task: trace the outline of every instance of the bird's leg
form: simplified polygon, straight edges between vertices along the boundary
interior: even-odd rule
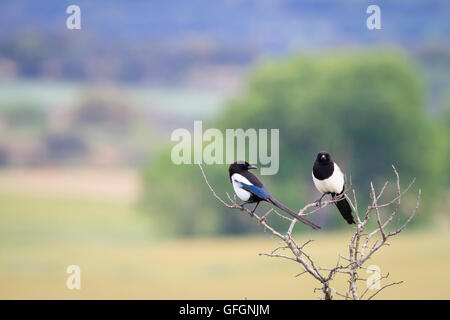
[[[250,203],[247,201],[243,202],[245,203],[240,204],[241,210],[243,210],[244,209],[244,205]]]
[[[316,200],[316,203],[319,208],[321,207],[321,202],[323,198],[326,194],[325,192],[324,195],[323,193],[319,200]]]
[[[253,214],[251,215],[253,215],[260,202],[257,202],[256,205],[251,213]]]

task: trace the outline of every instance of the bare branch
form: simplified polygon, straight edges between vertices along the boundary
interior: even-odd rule
[[[321,283],[321,287],[315,288],[313,292],[322,291],[324,299],[333,299],[332,293],[347,300],[351,298],[356,300],[364,298],[370,288],[367,288],[359,295],[357,283],[367,280],[358,276],[358,271],[363,270],[377,271],[363,266],[366,261],[383,246],[388,245],[387,240],[401,232],[413,219],[418,209],[422,190],[419,189],[415,208],[402,226],[387,234],[386,229],[396,215],[401,204],[401,198],[414,185],[414,178],[403,192],[400,187],[399,175],[396,168],[392,166],[396,179],[396,196],[391,200],[383,204],[378,204],[387,189],[388,182],[384,183],[377,195],[372,181],[370,186],[371,205],[367,207],[363,220],[359,217],[356,193],[354,189],[348,189],[333,200],[323,201],[319,207],[317,202],[307,204],[297,213],[301,216],[310,215],[329,205],[346,198],[355,212],[357,224],[348,246],[350,256],[346,257],[339,254],[336,266],[329,268],[318,266],[311,255],[305,251],[305,247],[314,240],[310,239],[299,245],[292,235],[297,219],[290,219],[272,208],[261,216],[236,203],[236,195],[232,197],[226,193],[229,203],[225,201],[217,194],[209,183],[202,166],[198,164],[202,173],[204,180],[214,197],[227,208],[239,210],[246,213],[266,230],[281,240],[281,244],[269,253],[259,253],[260,256],[264,256],[289,260],[300,264],[302,271],[294,276],[298,277],[307,273]],[[267,223],[266,219],[271,213],[275,213],[279,217],[290,222],[288,230],[284,233],[278,231]],[[338,292],[330,284],[336,274],[341,274],[347,277],[348,287],[345,294]],[[377,228],[370,232],[364,232],[367,223],[373,214],[376,218]],[[389,207],[393,202],[395,205],[385,222],[382,221],[382,209]],[[403,282],[393,282],[383,286],[368,298],[370,300],[385,288],[402,283]],[[369,243],[379,231],[381,238],[376,240],[370,247]],[[389,273],[383,277],[382,273],[376,282],[387,278]],[[280,250],[288,250],[289,254],[279,254]],[[351,190],[353,200],[347,194]],[[347,261],[341,265],[341,259]]]
[[[384,289],[391,286],[396,285],[398,285],[404,282],[402,281],[398,281],[400,282],[395,282],[385,285],[374,293],[374,294],[369,297],[368,300],[370,300],[374,297],[380,292]]]

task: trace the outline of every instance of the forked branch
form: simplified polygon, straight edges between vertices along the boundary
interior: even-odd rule
[[[370,270],[363,265],[381,248],[388,244],[387,240],[403,231],[413,218],[418,210],[422,190],[419,189],[415,207],[403,225],[389,232],[387,229],[398,213],[401,203],[401,199],[410,189],[416,180],[414,178],[405,190],[401,191],[399,175],[396,168],[392,165],[396,178],[396,195],[390,201],[379,204],[389,182],[385,183],[378,193],[370,182],[370,190],[371,204],[366,208],[362,220],[358,212],[358,206],[355,189],[349,188],[341,195],[333,200],[322,201],[320,208],[317,202],[307,204],[299,211],[298,215],[310,215],[325,207],[338,201],[344,197],[348,200],[356,216],[356,229],[350,240],[348,258],[339,254],[336,265],[330,268],[319,267],[311,255],[305,252],[306,246],[314,240],[310,239],[300,244],[296,241],[292,235],[297,220],[283,215],[272,208],[261,216],[238,204],[235,195],[233,198],[226,192],[228,202],[222,199],[214,190],[207,178],[202,166],[198,164],[206,184],[215,198],[227,208],[240,210],[247,214],[259,224],[263,226],[264,230],[268,230],[275,236],[281,240],[283,244],[269,253],[260,253],[259,255],[288,260],[301,264],[302,270],[296,277],[306,274],[313,276],[322,286],[313,290],[322,292],[324,299],[329,300],[333,299],[333,294],[346,299],[363,299],[371,287],[367,287],[360,296],[357,281],[366,280],[359,277],[358,272],[362,270]],[[290,221],[289,227],[286,232],[278,231],[267,223],[267,217],[271,214],[275,214],[284,219]],[[348,287],[345,293],[338,292],[330,283],[338,273],[348,276]],[[402,280],[384,285],[368,297],[369,301],[385,288],[402,283]],[[371,217],[376,219],[377,227],[369,233],[364,232]],[[382,210],[394,206],[384,221]],[[378,282],[387,278],[389,274],[385,275],[379,274]],[[289,254],[281,254],[279,250],[288,250]],[[372,240],[376,240],[373,244],[369,245]],[[374,238],[379,234],[378,239]]]

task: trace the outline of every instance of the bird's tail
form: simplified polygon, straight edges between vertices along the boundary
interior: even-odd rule
[[[291,210],[275,199],[273,198],[269,198],[268,201],[272,203],[274,205],[287,213],[298,220],[314,229],[320,229],[322,228],[318,226],[307,220],[295,213]]]
[[[344,198],[335,203],[337,205],[336,206],[344,219],[346,220],[348,224],[355,224],[355,221],[352,214],[352,210],[346,198]]]

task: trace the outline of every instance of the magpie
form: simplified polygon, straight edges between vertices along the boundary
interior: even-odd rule
[[[315,187],[322,193],[322,197],[318,200],[319,206],[323,197],[327,194],[331,194],[333,200],[344,192],[344,186],[345,182],[344,175],[339,167],[332,159],[328,152],[319,152],[313,166],[312,176]],[[341,214],[348,224],[353,224],[355,223],[350,205],[345,197],[343,199],[336,202],[336,205]]]
[[[248,162],[239,161],[232,163],[229,167],[229,177],[237,196],[244,202],[241,206],[252,203],[256,203],[252,213],[255,211],[261,201],[265,201],[270,203],[314,229],[320,229],[320,227],[298,215],[275,199],[272,196],[266,188],[255,175],[248,171],[250,169],[257,169],[257,167],[249,164]]]

